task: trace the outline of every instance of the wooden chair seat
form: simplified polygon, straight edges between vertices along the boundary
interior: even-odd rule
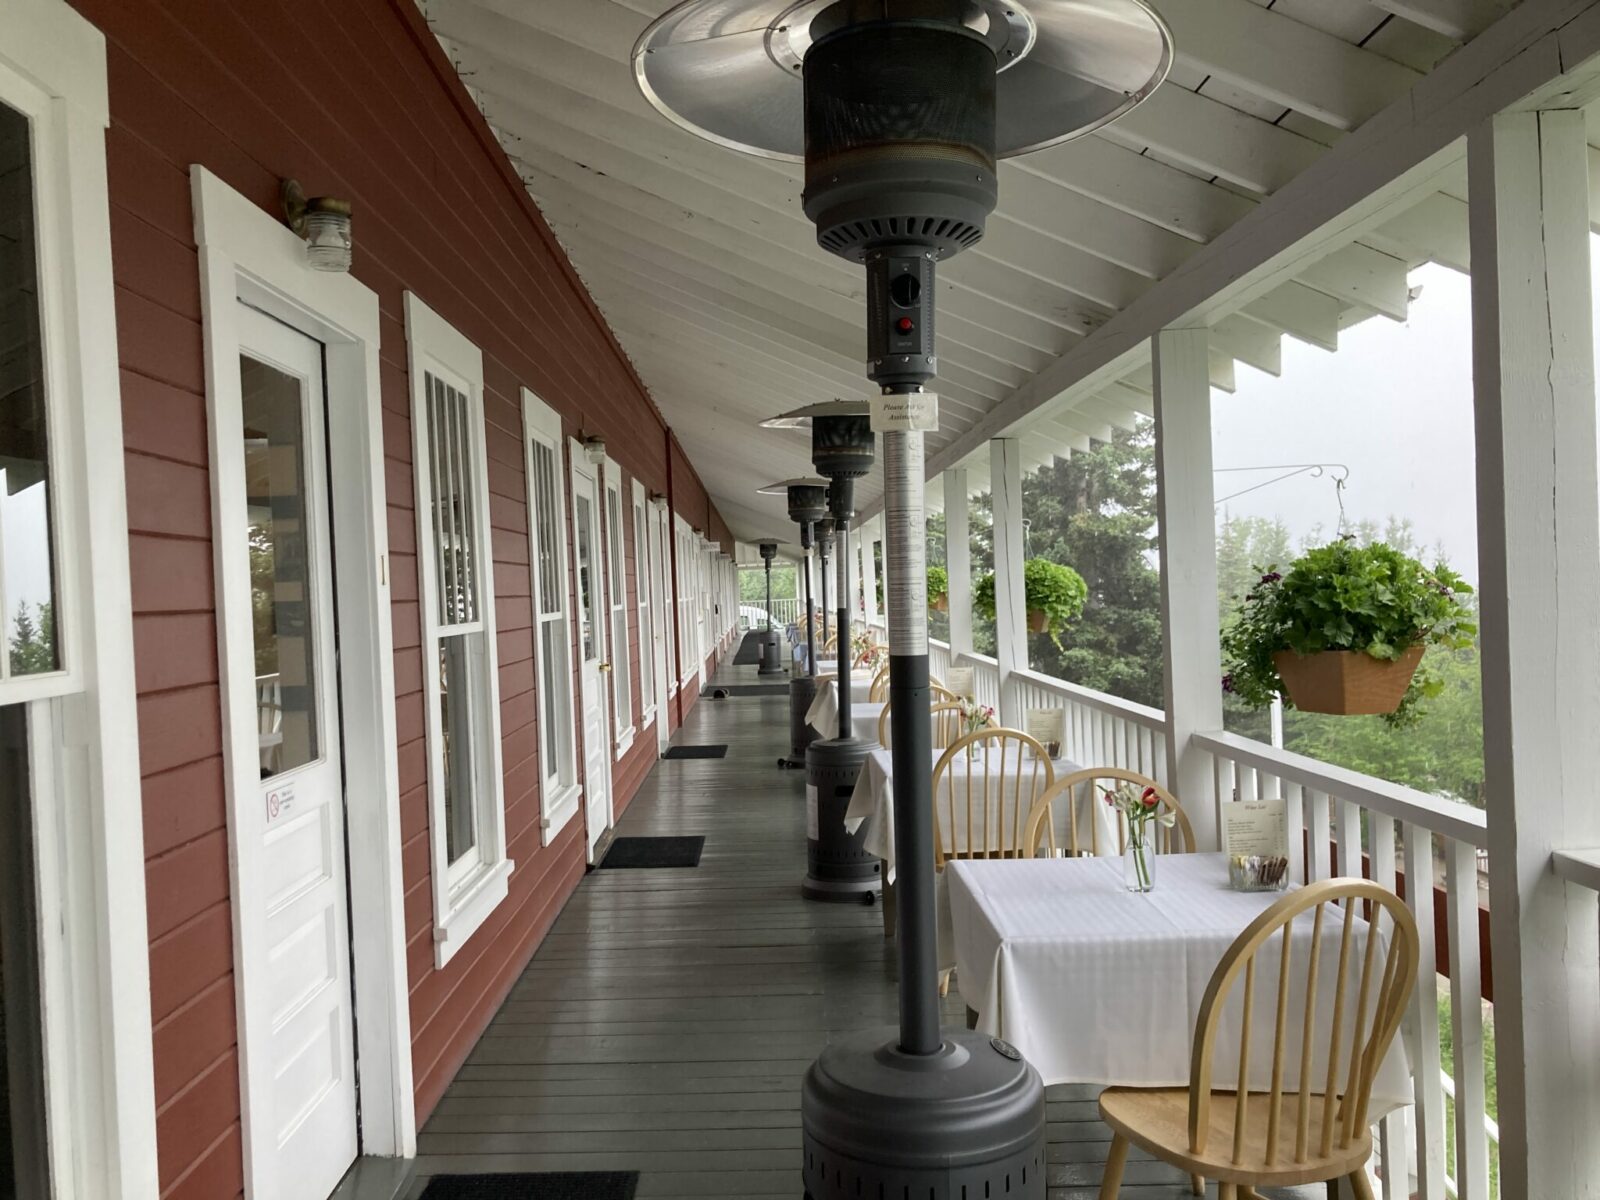
[[[1188,1087],[1149,1089],[1113,1087],[1101,1093],[1099,1105],[1102,1118],[1117,1134],[1193,1175],[1214,1181],[1270,1188],[1320,1182],[1360,1174],[1371,1153],[1370,1130],[1359,1130],[1348,1145],[1335,1144],[1328,1155],[1320,1156],[1311,1151],[1304,1162],[1295,1162],[1294,1142],[1299,1116],[1299,1095],[1284,1094],[1276,1163],[1266,1162],[1266,1138],[1272,1097],[1266,1093],[1251,1093],[1247,1100],[1246,1137],[1241,1159],[1236,1163],[1233,1156],[1237,1093],[1214,1092],[1218,1102],[1211,1105],[1207,1149],[1198,1153],[1184,1149],[1190,1144]],[[1314,1094],[1308,1097],[1310,1130],[1321,1129],[1325,1097]]]

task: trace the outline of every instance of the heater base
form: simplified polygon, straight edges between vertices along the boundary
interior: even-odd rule
[[[1044,1087],[1037,1073],[1007,1044],[974,1032],[945,1030],[942,1050],[927,1057],[900,1052],[896,1029],[877,1029],[831,1042],[807,1073],[802,1092],[803,1178],[808,1200],[854,1200],[858,1197],[900,1196],[945,1200],[988,1196],[1010,1200],[1046,1200]]]
[[[782,761],[785,766],[796,768],[805,768],[808,748],[821,736],[811,727],[806,718],[816,695],[815,680],[808,675],[799,675],[791,678],[789,687],[791,752],[788,758]]]
[[[865,826],[852,833],[845,829],[844,819],[858,776],[873,747],[868,743],[852,738],[812,742],[806,752],[807,781],[808,871],[801,890],[806,899],[825,902],[870,903],[882,887],[881,862],[863,847]]]
[[[784,673],[780,652],[781,633],[774,631],[763,631],[761,635],[761,664],[757,674],[763,676],[780,675]]]

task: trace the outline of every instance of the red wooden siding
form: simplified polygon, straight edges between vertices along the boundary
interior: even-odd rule
[[[600,434],[627,475],[657,494],[672,485],[690,523],[726,534],[701,485],[503,157],[410,0],[344,0],[307,11],[278,4],[219,4],[212,0],[74,0],[108,37],[112,124],[107,140],[128,478],[162,1197],[221,1200],[242,1194],[239,1086],[233,988],[199,284],[187,172],[198,162],[274,214],[280,177],[299,177],[313,194],[339,194],[355,203],[356,276],[379,295],[383,321],[380,352],[392,584],[408,948],[418,1121],[425,1118],[583,872],[583,832],[574,821],[548,849],[539,846],[539,766],[520,397],[525,385],[563,414],[567,435]],[[434,970],[407,363],[402,294],[411,289],[483,349],[508,839],[517,866],[506,901],[443,972]],[[642,729],[617,772],[619,809],[633,795],[654,757],[654,735]],[[639,696],[634,525],[624,491],[635,697]]]

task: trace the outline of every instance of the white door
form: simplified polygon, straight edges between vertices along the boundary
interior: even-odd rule
[[[578,600],[579,648],[581,667],[587,840],[590,862],[594,857],[595,844],[612,824],[612,733],[609,697],[604,676],[612,670],[606,647],[607,606],[601,551],[604,536],[597,478],[578,443],[572,442],[571,465]]]
[[[255,665],[253,694],[231,699],[255,707],[259,740],[259,782],[237,804],[240,894],[234,897],[245,988],[240,996],[247,1150],[258,1185],[251,1200],[308,1200],[329,1195],[357,1154],[357,1111],[343,802],[324,428],[322,345],[253,309],[239,305],[242,441],[225,467],[243,473],[244,520],[226,533],[222,552],[248,562]]]
[[[655,670],[658,752],[665,752],[670,742],[668,714],[671,694],[670,679],[671,664],[668,642],[672,635],[670,589],[670,580],[664,568],[666,549],[666,511],[652,507],[647,511],[648,545],[649,552],[648,565],[653,595],[660,600],[655,610],[652,625],[653,644],[651,651],[655,657]]]

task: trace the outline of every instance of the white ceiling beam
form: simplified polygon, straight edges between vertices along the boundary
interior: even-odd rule
[[[1465,201],[1437,192],[1365,235],[1363,240],[1390,253],[1419,256],[1464,273],[1470,272],[1470,242],[1467,205]]]
[[[1352,243],[1300,271],[1297,276],[1299,282],[1345,302],[1355,303],[1396,320],[1404,321],[1408,315],[1409,301],[1408,265],[1405,261],[1359,243]]]
[[[1300,340],[1329,351],[1338,349],[1339,320],[1342,306],[1341,300],[1291,280],[1245,305],[1241,311],[1256,319],[1275,326]]]
[[[1505,14],[1516,0],[1369,0],[1374,6],[1457,41],[1469,41]]]
[[[1162,5],[1162,14],[1172,29],[1177,59],[1200,68],[1250,92],[1344,130],[1354,129],[1410,89],[1421,76],[1418,72],[1247,0],[1183,0]]]
[[[1238,361],[1274,376],[1281,375],[1282,367],[1281,347],[1282,335],[1278,329],[1270,327],[1242,314],[1232,314],[1215,323],[1211,330],[1211,343]]]

